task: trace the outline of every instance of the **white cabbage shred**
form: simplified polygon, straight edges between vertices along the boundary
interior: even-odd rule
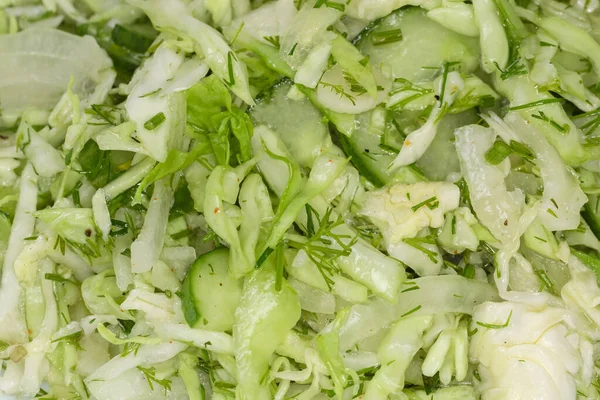
[[[600,400],[600,1],[424,0],[205,0],[0,0],[0,399],[129,400],[532,400]]]

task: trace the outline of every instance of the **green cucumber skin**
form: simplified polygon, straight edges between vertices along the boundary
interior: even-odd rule
[[[231,278],[229,274],[229,250],[225,248],[219,248],[200,256],[194,263],[184,279],[182,291],[182,310],[187,323],[190,327],[217,331],[230,331],[233,325],[235,311],[238,305],[242,290],[242,281]]]

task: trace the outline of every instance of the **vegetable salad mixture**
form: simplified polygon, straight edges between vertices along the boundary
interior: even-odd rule
[[[599,0],[227,0],[0,0],[0,395],[22,399],[361,400],[563,400],[600,399],[600,17]]]

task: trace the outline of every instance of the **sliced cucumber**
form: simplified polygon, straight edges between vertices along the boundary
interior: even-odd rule
[[[182,307],[186,321],[191,327],[217,331],[231,331],[234,321],[234,314],[241,296],[243,280],[237,280],[230,277],[228,268],[229,262],[229,249],[221,248],[212,251],[199,257],[192,266],[184,280],[182,292]]]
[[[325,150],[333,145],[331,141],[327,125],[323,120],[323,116],[315,106],[306,98],[299,100],[292,100],[286,96],[293,85],[289,82],[283,82],[274,88],[269,96],[257,101],[257,103],[250,112],[251,117],[259,124],[264,124],[277,133],[280,138],[297,162],[302,166],[310,167],[316,158]]]
[[[357,46],[364,55],[369,57],[372,65],[378,67],[385,73],[390,74],[392,78],[404,78],[414,82],[432,79],[440,71],[435,68],[440,68],[446,62],[458,62],[462,72],[471,72],[478,68],[479,62],[479,48],[478,39],[462,35],[448,29],[427,17],[426,12],[419,8],[408,7],[400,9],[385,17],[372,29],[366,32],[360,39]]]
[[[456,114],[448,114],[443,117],[438,126],[436,137],[423,155],[416,163],[428,179],[434,181],[445,180],[450,173],[460,173],[460,163],[456,151],[454,141],[454,132],[458,127],[476,123],[479,118],[477,113],[474,109]]]
[[[350,137],[339,133],[339,140],[345,153],[351,157],[351,161],[361,174],[375,186],[380,187],[392,182],[413,183],[427,180],[418,167],[412,165],[400,168],[392,172],[387,169],[397,155],[397,150],[393,146],[398,143],[396,136],[401,136],[395,125],[391,123],[391,119],[376,115],[383,110],[377,109],[357,116],[357,127]]]
[[[377,109],[357,116],[357,127],[351,136],[339,135],[339,139],[346,154],[352,157],[352,162],[361,174],[376,186],[382,186],[391,182],[411,183],[430,180],[445,180],[450,173],[461,172],[453,141],[455,128],[477,122],[478,117],[474,110],[444,116],[438,127],[437,135],[425,154],[415,164],[398,169],[392,173],[387,168],[395,158],[403,143],[406,134],[420,126],[419,119],[422,113],[413,111],[403,111],[382,117],[377,115],[381,110]]]

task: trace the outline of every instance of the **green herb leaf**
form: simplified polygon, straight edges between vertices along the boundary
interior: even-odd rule
[[[423,246],[424,243],[429,244],[435,244],[435,239],[431,236],[421,238],[417,237],[413,238],[406,238],[402,241],[411,246],[427,255],[430,260],[434,263],[438,263],[438,254],[434,251],[428,249]]]
[[[272,45],[277,48],[280,48],[280,36],[264,36],[263,39],[270,43]]]
[[[163,112],[159,112],[147,121],[144,124],[144,128],[148,130],[154,130],[160,126],[160,125],[166,121],[166,118]]]
[[[157,379],[155,375],[156,371],[154,367],[148,368],[144,368],[140,366],[137,366],[137,369],[141,371],[144,375],[148,383],[151,390],[154,390],[153,382],[163,387],[165,393],[171,389],[171,381],[168,379]]]
[[[352,247],[358,239],[358,235],[353,238],[333,233],[334,229],[344,223],[341,215],[336,219],[332,221],[331,216],[333,209],[328,208],[321,218],[314,208],[307,215],[311,221],[315,216],[318,220],[318,227],[306,242],[288,241],[289,246],[298,250],[304,250],[309,258],[314,262],[329,289],[331,290],[333,283],[332,277],[335,273],[339,273],[339,269],[336,263],[337,258],[350,255]],[[312,226],[311,231],[317,225],[313,220],[307,224],[306,232],[308,229],[308,225]],[[329,246],[335,243],[335,246]],[[350,239],[349,241],[343,239]]]
[[[508,108],[509,111],[513,111],[525,109],[534,108],[542,106],[549,104],[560,103],[564,103],[564,99],[558,98],[553,98],[551,99],[544,99],[528,103],[515,106]]]
[[[276,277],[275,288],[277,291],[281,291],[284,277],[285,262],[284,253],[284,242],[280,242],[275,250],[275,257]]]
[[[501,329],[507,327],[510,323],[513,311],[511,310],[507,319],[505,323],[503,324],[490,324],[481,322],[476,320],[476,324],[480,326],[485,327],[489,329]]]
[[[372,33],[370,38],[371,42],[374,46],[379,46],[388,44],[403,40],[403,35],[401,29],[391,29],[393,30],[381,31],[376,31]]]
[[[427,206],[428,208],[433,210],[439,206],[439,202],[436,196],[433,196],[429,198],[411,207],[411,208],[413,212],[418,210],[419,209],[424,206]]]
[[[535,157],[533,153],[529,148],[529,147],[517,141],[511,140],[510,144],[507,144],[501,140],[497,140],[492,147],[485,155],[486,161],[491,165],[497,165],[511,154],[515,154],[523,158],[528,161],[533,161]]]
[[[567,124],[561,125],[553,119],[547,116],[543,111],[539,111],[538,114],[532,114],[531,117],[546,122],[560,132],[564,134],[568,133],[570,130],[570,126]]]

